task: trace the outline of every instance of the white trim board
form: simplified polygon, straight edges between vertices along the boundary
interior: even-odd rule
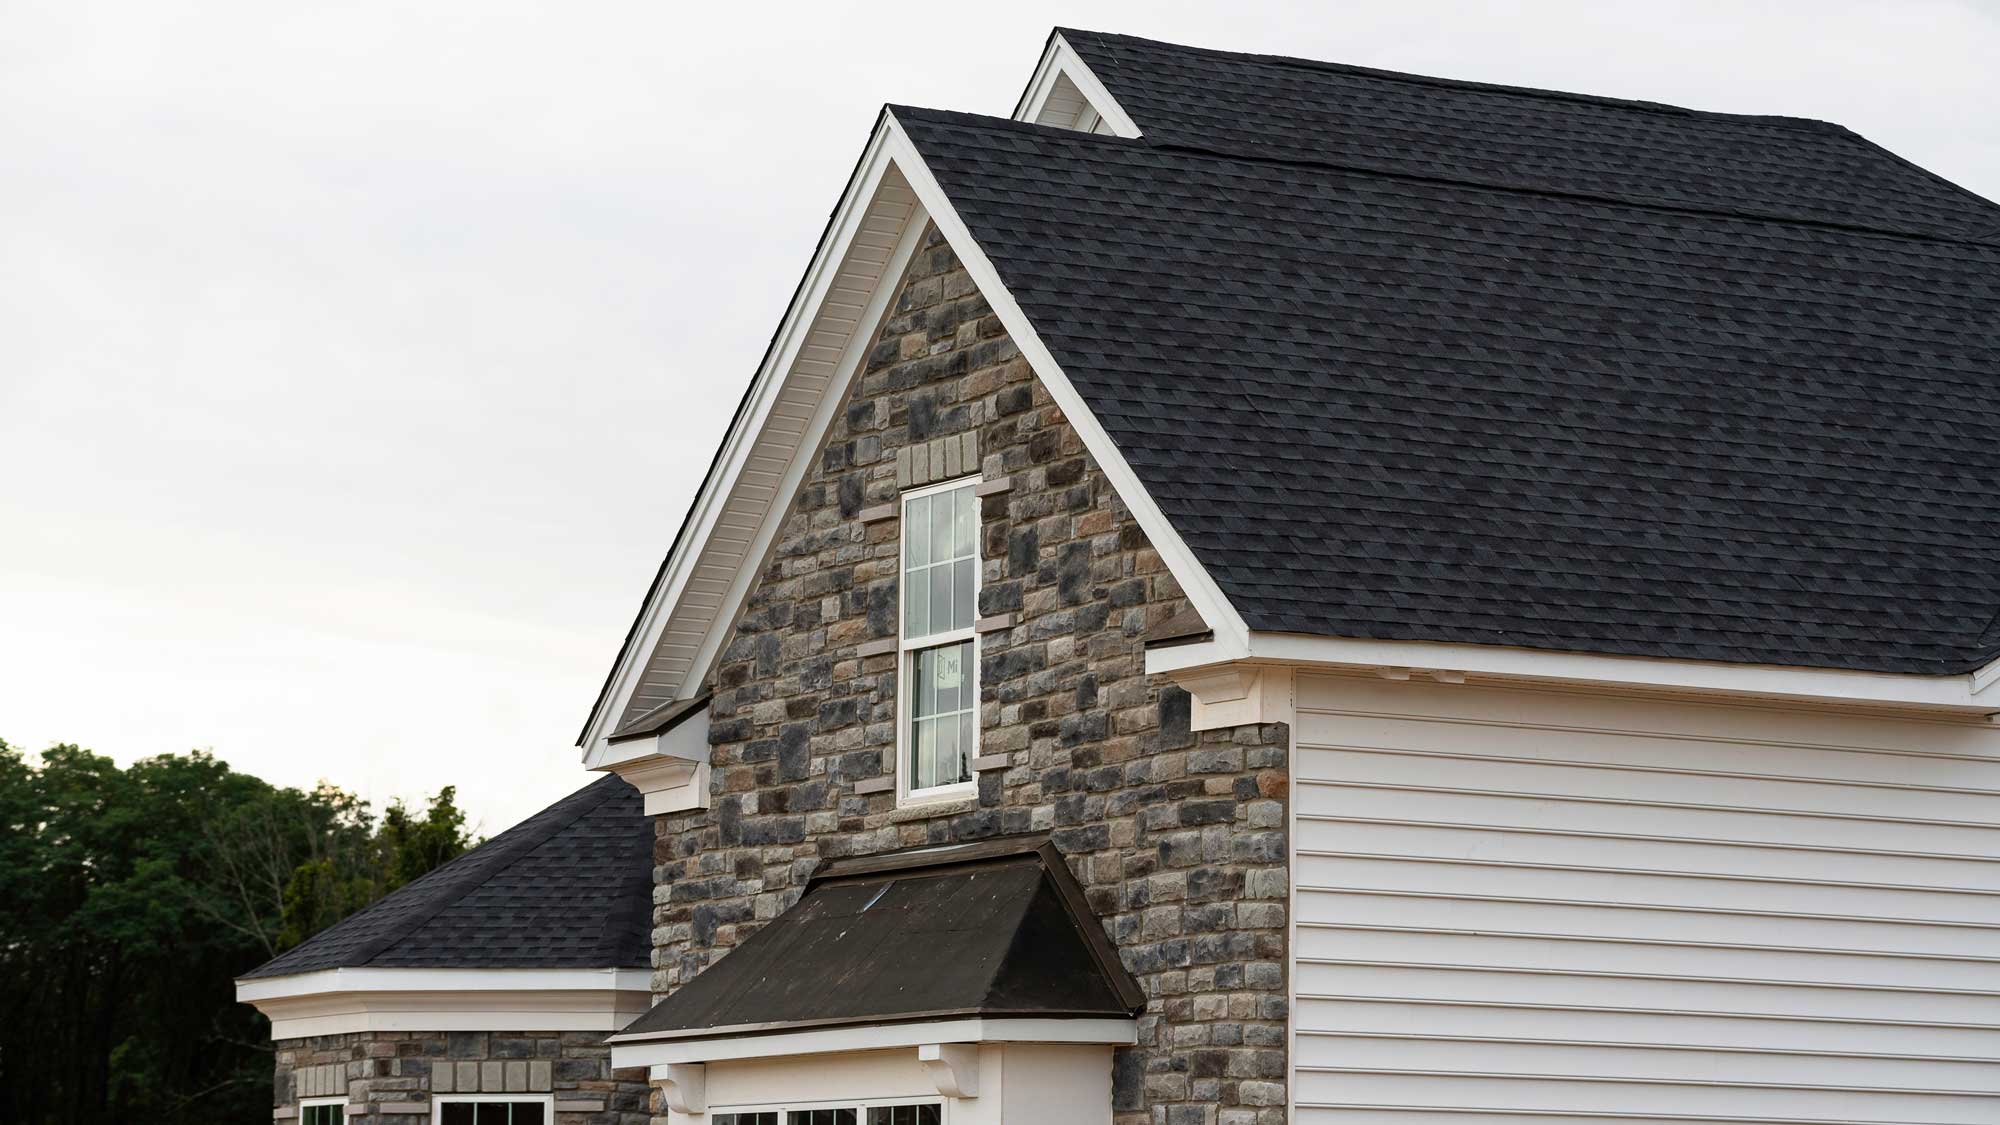
[[[870,1025],[753,1035],[648,1039],[643,1033],[611,1036],[613,1068],[650,1067],[917,1047],[946,1043],[1010,1042],[1129,1045],[1136,1042],[1136,1020],[1112,1018],[967,1018],[959,1019]]]
[[[368,1031],[464,1031],[471,1030],[614,1031],[650,1007],[650,971],[639,969],[508,970],[343,968],[237,981],[237,1001],[254,1005],[271,1020],[273,1040]]]
[[[1013,114],[1013,120],[1057,127],[1103,132],[1127,139],[1141,137],[1140,129],[1059,31],[1051,38]],[[1072,104],[1080,99],[1082,106]]]
[[[653,593],[581,740],[586,766],[607,769],[616,755],[606,737],[627,712],[693,694],[726,638],[794,492],[869,346],[927,222],[935,223],[983,295],[1198,611],[1220,639],[1243,636],[1241,619],[1165,517],[1055,361],[891,113],[885,112],[835,213],[833,224],[780,330],[780,343],[759,371],[747,405],[724,442],[723,452]],[[843,279],[844,333],[810,332],[800,326],[821,324],[836,276]],[[799,370],[810,363],[821,369],[805,378]],[[866,268],[850,268],[858,253]],[[779,441],[765,441],[772,426]]]
[[[1590,654],[1450,643],[1365,640],[1253,632],[1241,647],[1216,641],[1153,647],[1146,653],[1146,673],[1178,676],[1235,663],[1376,672],[1395,680],[1415,674],[1452,683],[1470,676],[1504,681],[1578,684],[1732,698],[1789,701],[1945,713],[1968,717],[2000,713],[2000,691],[1988,691],[1994,680],[1991,668],[1968,674],[1931,676]]]
[[[586,765],[599,769],[608,750],[607,736],[630,712],[685,697],[714,653],[714,619],[736,603],[774,529],[772,508],[786,505],[804,469],[799,450],[812,448],[840,394],[826,387],[865,350],[887,302],[883,277],[898,279],[922,227],[912,196],[888,165],[879,125],[866,149],[721,450],[672,551],[580,739]]]

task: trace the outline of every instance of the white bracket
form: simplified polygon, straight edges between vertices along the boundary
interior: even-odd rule
[[[978,1092],[979,1047],[973,1043],[921,1044],[917,1049],[919,1062],[941,1095],[953,1098],[977,1098]]]
[[[1262,723],[1293,722],[1293,686],[1290,668],[1234,662],[1173,672],[1173,679],[1191,695],[1191,730],[1199,731]]]
[[[651,1068],[651,1083],[660,1088],[668,1108],[674,1112],[689,1115],[702,1115],[707,1113],[705,1063],[686,1063]]]

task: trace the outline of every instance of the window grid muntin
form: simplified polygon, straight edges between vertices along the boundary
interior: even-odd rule
[[[711,1125],[829,1125],[929,1125],[945,1125],[944,1103],[937,1099],[902,1099],[807,1103],[784,1103],[751,1107],[743,1106],[710,1110]]]
[[[544,1096],[514,1094],[510,1095],[481,1095],[443,1096],[434,1099],[434,1120],[440,1125],[554,1125],[552,1099]],[[516,1112],[524,1109],[531,1111],[526,1113]]]
[[[903,503],[901,564],[900,568],[902,615],[900,630],[904,642],[920,641],[970,628],[976,615],[978,568],[978,500],[969,481],[906,494]]]
[[[939,799],[957,796],[975,788],[970,763],[977,754],[978,727],[977,646],[973,641],[980,577],[978,477],[969,477],[911,490],[902,495],[899,545],[898,700],[896,770],[899,799]],[[935,703],[936,683],[918,681],[923,653],[959,649],[959,698],[948,713],[919,715],[920,706]],[[938,747],[957,742],[956,777],[939,782]],[[944,607],[948,629],[936,629],[933,610]],[[950,518],[941,517],[941,498],[949,500]],[[952,735],[943,735],[947,720],[956,726]],[[919,769],[926,756],[931,764],[929,771]],[[950,582],[933,577],[949,571]]]

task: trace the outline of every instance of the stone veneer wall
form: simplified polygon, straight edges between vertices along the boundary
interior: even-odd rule
[[[346,1095],[350,1105],[367,1106],[367,1125],[431,1125],[431,1094],[504,1092],[554,1094],[554,1125],[644,1125],[649,1121],[647,1076],[644,1068],[613,1071],[602,1032],[364,1032],[277,1041],[275,1086],[276,1118],[297,1118],[299,1098]]]
[[[825,858],[1030,831],[1050,831],[1149,999],[1135,1047],[1116,1055],[1114,1106],[1120,1125],[1275,1125],[1285,1119],[1287,730],[1281,724],[1191,734],[1187,694],[1144,671],[1140,633],[1185,606],[1176,583],[935,229],[914,257],[883,333],[806,479],[716,671],[712,709],[713,807],[658,819],[654,990],[668,993],[795,901],[808,874]],[[981,753],[1006,763],[979,773],[976,799],[900,809],[880,780],[894,765],[896,655],[872,653],[897,630],[898,520],[880,518],[898,499],[898,452],[958,445],[972,432],[984,479],[1012,483],[983,501],[981,613],[1007,625],[980,635]]]

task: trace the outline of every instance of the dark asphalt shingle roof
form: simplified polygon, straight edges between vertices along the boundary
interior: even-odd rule
[[[649,965],[653,828],[635,788],[615,776],[605,776],[245,975],[249,979],[335,968],[643,968]]]
[[[835,861],[814,875],[799,901],[618,1034],[671,1037],[969,1016],[1127,1017],[1144,1008],[1145,994],[1124,969],[1063,858],[1044,837],[1013,837]]]
[[[1220,149],[1236,155],[1345,164],[1419,176],[1914,231],[2000,233],[2000,208],[1836,124],[1808,119],[1697,111],[1669,105],[1410,75],[1314,61],[1192,48],[1097,32],[1064,29],[1060,32],[1154,144]]]
[[[935,111],[893,109],[1018,303],[1162,509],[1254,630],[1917,673],[1960,672],[2000,655],[1993,576],[2000,561],[2000,401],[2000,246],[1981,241],[1996,209],[1836,129],[1327,70],[1330,94],[1300,80],[1267,97],[1251,73],[1234,87],[1203,71],[1214,54],[1117,40],[1115,52],[1077,47],[1148,135],[1132,141]],[[1795,141],[1808,192],[1715,139],[1742,129]],[[1506,160],[1510,176],[1557,185],[1544,191],[1472,178],[1482,136],[1535,157]],[[1426,148],[1401,129],[1413,120],[1438,133],[1454,115],[1478,126]],[[1675,197],[1672,203],[1614,198],[1631,174]],[[1196,114],[1198,88],[1234,99],[1243,112]],[[1355,82],[1373,99],[1365,111],[1328,121]],[[1838,175],[1812,152],[1856,163]],[[1791,206],[1800,218],[1751,217]]]

